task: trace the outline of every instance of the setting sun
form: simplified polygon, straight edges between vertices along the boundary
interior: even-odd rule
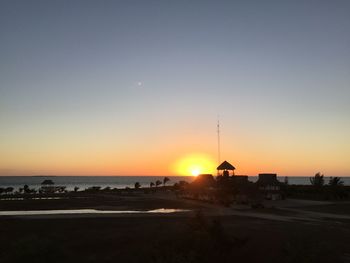
[[[204,154],[190,154],[181,158],[175,162],[173,169],[176,174],[190,176],[190,175],[194,176],[198,176],[199,174],[206,173],[214,173],[216,167],[215,162],[211,156]]]
[[[201,173],[199,169],[195,169],[191,171],[191,173],[193,176],[197,176]]]

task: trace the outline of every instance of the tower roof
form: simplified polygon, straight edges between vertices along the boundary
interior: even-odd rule
[[[224,162],[220,164],[217,168],[217,170],[235,170],[235,167],[225,160]]]

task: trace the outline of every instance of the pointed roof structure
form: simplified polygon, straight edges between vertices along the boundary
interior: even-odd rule
[[[217,168],[217,170],[233,170],[231,171],[235,170],[235,167],[225,160],[224,162],[220,164]]]
[[[42,185],[54,185],[54,182],[52,180],[48,179],[44,180],[41,184]]]

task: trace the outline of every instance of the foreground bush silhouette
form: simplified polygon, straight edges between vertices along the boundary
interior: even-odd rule
[[[226,234],[221,223],[218,219],[209,220],[203,216],[202,212],[197,212],[193,218],[190,218],[182,233],[179,233],[176,239],[164,240],[155,243],[152,250],[150,262],[166,262],[173,263],[188,262],[192,263],[221,262],[231,262],[236,250],[242,246],[248,241],[231,237]]]
[[[15,262],[101,262],[154,263],[167,262],[171,263],[188,262],[197,263],[224,262],[296,263],[309,262],[326,263],[348,262],[349,244],[348,235],[349,227],[345,222],[341,224],[330,222],[322,224],[315,224],[296,222],[285,222],[261,220],[239,217],[205,217],[202,213],[188,214],[189,217],[145,217],[141,218],[133,217],[118,218],[44,219],[27,220],[19,219],[2,219],[0,223],[0,263]]]

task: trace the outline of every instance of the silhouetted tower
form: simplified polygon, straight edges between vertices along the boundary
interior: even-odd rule
[[[222,162],[221,161],[221,157],[220,154],[221,156],[220,150],[221,152],[220,145],[220,124],[219,119],[218,117],[217,128],[217,136],[218,150],[217,148],[218,152],[218,163]]]
[[[228,162],[226,161],[225,161],[222,163],[217,167],[218,175],[221,175],[225,177],[229,177],[230,175],[230,171],[232,171],[232,177],[234,174],[235,167]],[[222,171],[222,174],[220,174],[220,171]]]

